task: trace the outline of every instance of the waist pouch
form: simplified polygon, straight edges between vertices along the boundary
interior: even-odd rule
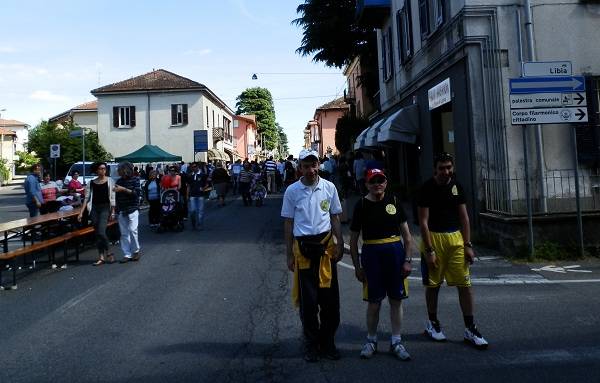
[[[329,240],[331,236],[331,232],[326,232],[316,235],[300,236],[295,238],[298,242],[299,249],[302,255],[306,258],[310,260],[319,260],[325,253]]]

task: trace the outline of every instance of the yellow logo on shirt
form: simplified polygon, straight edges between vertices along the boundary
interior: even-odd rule
[[[454,185],[451,190],[453,195],[456,196],[458,196],[458,190],[456,185]]]
[[[390,215],[392,215],[396,214],[397,211],[395,206],[392,204],[387,204],[385,208],[386,212]]]
[[[330,206],[330,202],[328,200],[324,200],[320,202],[320,206],[321,210],[325,212],[329,211]]]

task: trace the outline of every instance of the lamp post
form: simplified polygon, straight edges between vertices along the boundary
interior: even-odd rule
[[[83,181],[83,185],[86,185],[86,181],[85,177],[86,177],[85,155],[85,133],[84,128],[82,128],[78,130],[74,130],[69,133],[69,136],[73,138],[80,137],[81,135],[82,139],[82,169]]]
[[[4,138],[4,133],[2,130],[2,133],[0,137],[0,159],[3,158],[3,154]],[[2,122],[1,116],[1,112],[7,111],[5,110],[7,109],[3,108],[1,109],[0,110],[0,121],[1,125],[0,126],[0,130],[2,129],[4,125]]]

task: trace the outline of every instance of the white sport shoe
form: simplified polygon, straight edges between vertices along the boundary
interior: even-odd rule
[[[398,359],[405,361],[407,361],[411,359],[410,353],[409,355],[405,348],[400,341],[395,343],[390,345],[390,352],[395,355]]]
[[[370,359],[373,355],[377,353],[377,342],[367,341],[364,345],[360,353],[360,357],[363,359]]]
[[[475,325],[473,325],[470,327],[465,329],[464,337],[464,341],[472,345],[478,349],[482,350],[488,348],[488,343],[483,337],[480,333]]]
[[[440,342],[446,341],[446,337],[442,331],[439,322],[434,322],[430,320],[429,319],[426,323],[425,334],[429,336],[432,340]]]

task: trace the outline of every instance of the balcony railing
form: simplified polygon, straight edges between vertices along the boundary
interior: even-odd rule
[[[221,127],[213,127],[213,132],[212,130],[213,136],[213,142],[215,142],[223,140],[224,136],[224,129]]]

